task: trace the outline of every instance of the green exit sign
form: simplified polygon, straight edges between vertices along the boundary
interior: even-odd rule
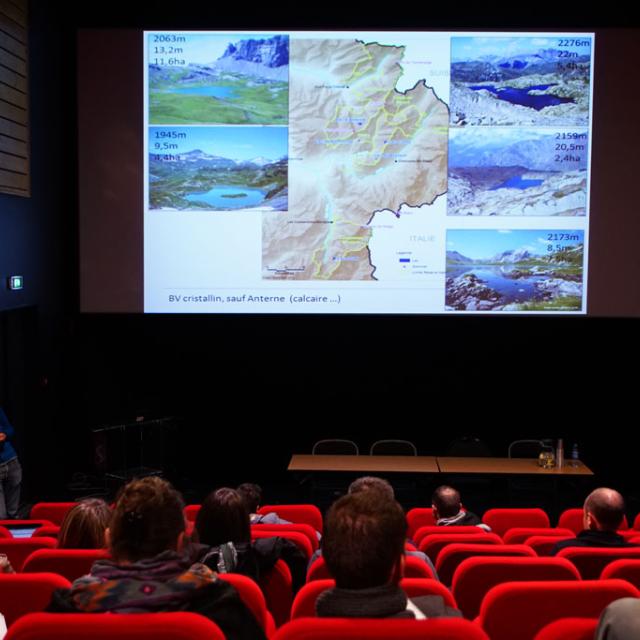
[[[22,290],[24,286],[24,278],[21,276],[15,275],[17,276],[10,276],[8,279],[8,286],[10,290]]]

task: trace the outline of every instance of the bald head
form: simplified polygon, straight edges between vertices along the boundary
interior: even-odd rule
[[[618,530],[623,520],[625,509],[625,503],[621,494],[613,489],[605,488],[598,488],[591,493],[586,499],[584,504],[585,524],[585,528],[606,531],[614,531]]]
[[[461,506],[461,500],[460,493],[452,487],[444,485],[437,488],[432,495],[432,505],[434,512],[435,519],[453,517],[459,513]]]

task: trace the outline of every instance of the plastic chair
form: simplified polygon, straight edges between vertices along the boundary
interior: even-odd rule
[[[600,579],[622,579],[628,581],[636,587],[640,589],[640,559],[625,559],[614,560],[607,564],[603,569],[600,575]]]
[[[541,528],[550,528],[550,523],[549,518],[544,510],[537,508],[500,508],[496,509],[489,509],[484,515],[482,519],[483,523],[489,525],[494,533],[503,536],[509,529],[518,527]]]
[[[335,588],[335,581],[331,578],[321,580],[315,580],[304,585],[295,597],[291,610],[291,620],[303,617],[316,617],[316,602],[319,595],[328,589]],[[441,583],[434,579],[416,578],[403,578],[399,585],[410,598],[426,595],[438,595],[442,597],[446,605],[456,609],[456,602],[450,591]]]
[[[277,536],[284,532],[290,531],[304,534],[308,539],[314,552],[319,548],[318,536],[316,530],[310,525],[302,523],[294,523],[290,524],[257,524],[251,525],[251,529],[255,529],[259,531],[268,531],[273,532],[273,535]]]
[[[373,619],[323,618],[300,618],[289,623],[276,632],[273,640],[361,640],[365,637],[369,640],[424,640],[428,638],[432,640],[489,640],[488,636],[476,625],[464,619],[444,618],[423,620],[393,619]]]
[[[623,597],[640,597],[640,592],[630,584],[622,580],[598,580],[596,581],[564,581],[510,582],[498,585],[489,590],[482,602],[479,617],[475,620],[493,640],[513,640],[516,629],[518,640],[533,640],[535,636],[544,626],[558,619],[570,617],[599,617],[603,609],[613,601]]]
[[[599,578],[605,566],[614,560],[626,558],[629,559],[640,559],[640,547],[599,548],[579,547],[569,547],[560,550],[556,555],[556,557],[566,558],[574,564],[578,570],[583,580],[594,580]]]
[[[463,560],[473,557],[482,556],[498,556],[503,557],[516,556],[535,557],[535,552],[529,547],[525,545],[512,545],[454,544],[446,546],[439,555],[436,564],[436,571],[441,581],[446,585],[450,585],[456,570]]]
[[[505,544],[519,544],[523,543],[529,538],[533,536],[541,536],[564,537],[573,538],[574,536],[573,532],[569,529],[559,528],[544,528],[516,527],[508,530],[503,537]]]
[[[468,534],[475,535],[488,533],[487,531],[477,526],[458,526],[454,525],[450,526],[424,526],[419,528],[415,533],[413,537],[414,543],[418,546],[428,535],[437,535]]]
[[[571,508],[564,511],[560,516],[557,526],[570,529],[576,534],[580,533],[584,528],[583,520],[584,516],[584,512],[583,508]],[[620,527],[621,530],[625,530],[629,529],[628,521],[626,516],[626,514]]]
[[[308,562],[313,554],[313,549],[309,540],[304,534],[292,531],[286,531],[276,532],[269,530],[262,530],[251,527],[251,539],[254,540],[262,538],[269,538],[280,537],[288,540],[296,544],[305,555]]]
[[[166,640],[225,640],[225,636],[216,624],[202,615],[188,612],[121,614],[69,613],[34,613],[23,617],[10,627],[4,640],[85,640],[89,638],[95,640]]]
[[[8,626],[13,624],[16,620],[25,614],[42,611],[49,605],[53,591],[59,588],[70,588],[71,584],[67,579],[54,573],[48,573],[28,574],[17,573],[13,574],[0,574],[0,606],[6,622]]]
[[[478,614],[482,600],[489,590],[496,585],[512,581],[563,580],[579,580],[580,576],[577,570],[569,561],[559,558],[507,557],[471,557],[462,561],[454,572],[451,589],[455,599],[465,618],[473,620]]]
[[[428,536],[423,539],[419,546],[419,550],[425,553],[432,561],[435,565],[437,561],[438,556],[442,549],[451,544],[466,543],[480,545],[504,545],[502,540],[498,535],[491,533],[487,533],[481,535],[475,534],[433,534]]]
[[[599,618],[563,618],[547,625],[540,630],[536,635],[534,640],[593,640],[599,622]]]
[[[250,578],[243,575],[231,573],[217,575],[219,578],[233,585],[237,591],[244,604],[252,613],[265,632],[265,634],[269,639],[275,632],[275,625],[273,617],[267,608],[265,598],[259,586]]]
[[[576,537],[572,534],[567,536],[550,536],[546,535],[536,536],[532,536],[526,539],[523,543],[532,548],[538,556],[543,557],[551,556],[553,550],[557,542],[569,539]]]
[[[412,442],[405,440],[387,439],[385,440],[378,440],[371,445],[369,453],[371,455],[395,455],[400,456],[404,455],[417,456],[418,454],[416,446]]]
[[[322,514],[316,505],[306,504],[293,505],[263,505],[257,513],[262,514],[276,512],[278,516],[293,523],[309,524],[317,532],[322,533],[323,529],[323,521]]]
[[[6,554],[12,566],[15,571],[21,571],[24,563],[30,554],[39,549],[54,549],[57,544],[57,540],[53,538],[41,537],[36,538],[14,538],[8,539],[4,538],[0,538],[0,553]]]
[[[546,445],[542,440],[532,439],[523,439],[510,442],[508,449],[508,458],[538,458],[541,451],[546,450],[553,451],[552,447]]]
[[[23,563],[22,572],[27,573],[50,572],[59,574],[72,582],[78,578],[90,573],[91,568],[96,560],[109,558],[110,554],[106,550],[100,549],[39,549],[30,554]]]
[[[407,537],[410,539],[414,539],[415,534],[418,529],[424,526],[436,526],[432,508],[414,508],[408,511],[406,515],[407,523]]]
[[[268,609],[273,617],[276,627],[279,627],[289,620],[292,602],[293,602],[292,581],[291,573],[288,566],[283,560],[279,559],[271,570],[262,575],[258,583],[263,592]]]
[[[48,520],[55,525],[61,525],[67,513],[79,503],[75,502],[42,502],[41,503],[37,503],[32,507],[29,518],[33,520],[42,519]]]
[[[340,439],[323,439],[315,443],[312,448],[312,455],[359,455],[359,449],[356,443],[350,440]]]
[[[475,436],[462,436],[451,441],[446,449],[445,456],[456,457],[491,457],[492,453],[487,444]]]

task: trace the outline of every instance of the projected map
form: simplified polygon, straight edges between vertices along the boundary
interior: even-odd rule
[[[322,33],[150,32],[145,34],[145,309],[155,311],[377,313],[542,312],[586,312],[593,34]],[[554,236],[571,240],[555,242],[553,258],[528,259],[508,271],[493,262],[492,252],[472,259],[452,246],[463,237],[466,246],[510,232],[516,237]],[[482,263],[492,269],[462,271],[462,265]],[[561,261],[570,254],[570,267]]]

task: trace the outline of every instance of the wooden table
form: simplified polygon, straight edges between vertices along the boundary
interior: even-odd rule
[[[566,461],[561,468],[556,467],[545,469],[538,465],[538,459],[501,458],[466,457],[438,457],[437,460],[440,473],[453,473],[487,475],[499,474],[550,476],[588,476],[594,474],[582,461],[575,461],[577,466],[570,466],[573,461]]]
[[[588,476],[594,474],[583,462],[576,461],[577,467],[570,466],[571,461],[567,461],[562,468],[543,469],[537,465],[537,459],[465,457],[404,456],[336,455],[315,455],[293,454],[288,467],[288,471],[323,472],[392,473],[418,473],[422,474],[453,473],[484,475],[503,475],[570,476]]]
[[[359,455],[311,455],[293,454],[288,467],[288,471],[326,472],[387,473],[391,472],[404,473],[439,473],[439,468],[435,456],[381,456]]]

